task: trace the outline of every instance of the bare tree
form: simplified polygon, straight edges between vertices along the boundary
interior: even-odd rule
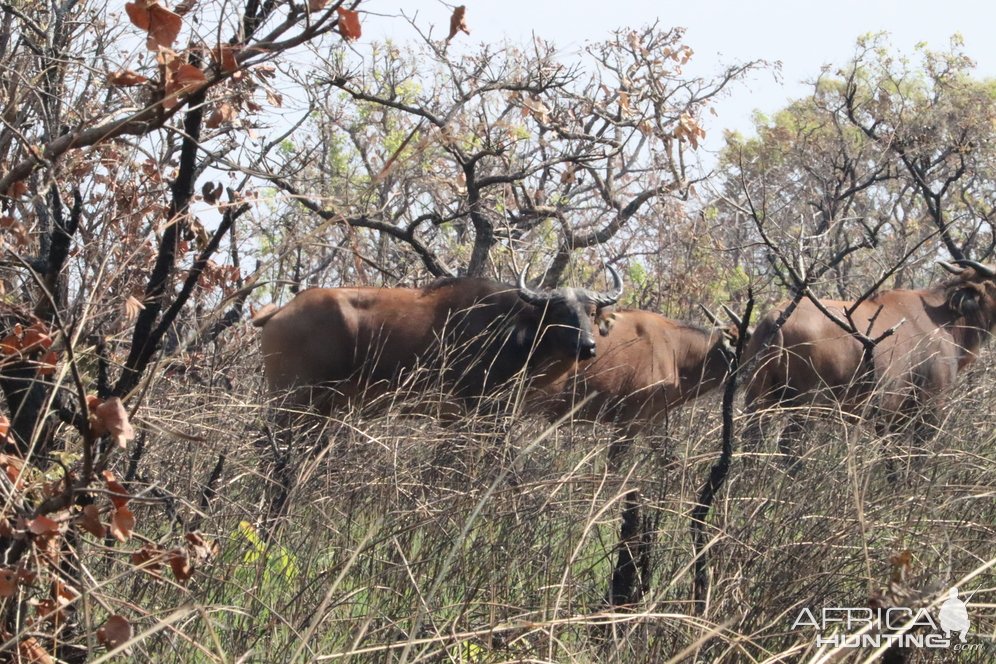
[[[758,62],[729,67],[712,79],[687,77],[681,69],[692,56],[679,29],[663,31],[656,27],[620,33],[588,49],[583,64],[562,64],[553,45],[538,40],[528,49],[483,47],[479,52],[458,58],[427,35],[414,51],[388,44],[377,48],[371,61],[358,68],[337,55],[325,59],[326,71],[303,81],[309,96],[307,125],[314,128],[314,140],[305,139],[270,168],[269,180],[322,221],[318,226],[293,215],[285,224],[287,242],[299,245],[317,231],[329,238],[304,269],[305,273],[339,259],[344,279],[362,279],[373,268],[391,282],[420,267],[438,276],[450,265],[469,275],[497,274],[502,264],[548,256],[547,286],[562,280],[575,250],[598,248],[614,263],[639,242],[671,200],[687,199],[697,177],[686,160],[704,136],[699,117],[713,99]],[[397,252],[383,242],[399,243]]]
[[[112,468],[118,451],[134,438],[126,402],[134,415],[146,390],[142,384],[190,302],[208,302],[222,312],[233,303],[242,306],[235,287],[244,286],[231,233],[235,222],[250,209],[245,197],[246,175],[228,187],[207,183],[198,195],[196,181],[218,164],[231,162],[237,142],[229,140],[245,115],[263,110],[252,99],[266,87],[271,65],[291,49],[315,40],[358,37],[357,15],[340,3],[311,2],[308,8],[251,0],[210,12],[186,2],[171,10],[153,0],[125,4],[122,21],[100,2],[72,0],[65,2],[0,2],[0,99],[0,203],[5,244],[1,278],[8,300],[2,312],[4,356],[0,364],[0,383],[11,418],[4,421],[6,447],[24,474],[34,465],[62,470],[44,493],[24,482],[7,486],[0,544],[5,563],[42,576],[49,593],[29,588],[14,598],[7,592],[2,610],[6,651],[34,661],[50,661],[49,649],[65,662],[86,659],[91,625],[80,626],[74,611],[84,579],[78,554],[82,529],[128,541],[135,525],[129,488],[116,481]],[[28,601],[40,600],[39,621],[26,620]],[[213,260],[224,246],[232,259],[226,268]],[[62,446],[77,460],[62,462],[51,455]],[[47,623],[52,633],[28,637],[24,632]],[[212,231],[199,219],[195,207],[218,222]],[[110,517],[109,531],[100,521],[100,508]],[[143,448],[133,452],[131,476]],[[112,494],[109,512],[100,492]]]

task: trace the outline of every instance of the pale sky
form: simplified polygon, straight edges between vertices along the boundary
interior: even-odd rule
[[[718,72],[724,64],[760,59],[782,62],[780,82],[770,73],[756,74],[748,83],[733,87],[728,97],[717,105],[719,118],[706,117],[710,138],[719,137],[725,128],[748,130],[752,111],[774,112],[791,99],[808,94],[803,81],[816,78],[823,64],[843,65],[854,52],[856,37],[869,32],[888,31],[893,48],[914,56],[914,45],[922,41],[936,49],[946,48],[951,34],[960,33],[965,39],[965,51],[978,62],[978,77],[996,77],[996,42],[991,34],[996,26],[996,4],[955,0],[940,3],[935,0],[836,0],[818,3],[801,0],[724,0],[682,1],[613,0],[557,2],[550,0],[457,0],[467,5],[466,19],[472,35],[459,34],[455,40],[468,43],[512,41],[527,44],[533,34],[556,43],[566,56],[588,42],[605,38],[615,28],[644,26],[658,20],[663,29],[675,25],[687,28],[685,42],[695,50],[694,73]],[[417,14],[420,27],[434,26],[433,36],[446,36],[452,6],[435,0],[369,0],[360,9],[373,13],[396,14],[401,6],[407,15]],[[403,19],[368,15],[363,17],[364,40],[387,34],[400,41],[412,32]],[[721,142],[708,141],[708,145],[719,147]]]

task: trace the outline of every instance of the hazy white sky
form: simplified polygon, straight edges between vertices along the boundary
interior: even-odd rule
[[[853,54],[856,37],[869,32],[889,31],[893,47],[912,55],[917,42],[926,42],[933,48],[945,48],[952,33],[963,35],[967,53],[977,60],[979,77],[996,77],[996,42],[991,35],[996,24],[996,4],[964,0],[836,0],[820,2],[801,0],[658,0],[574,0],[570,2],[547,0],[456,0],[466,4],[470,37],[460,34],[456,39],[470,44],[501,41],[527,42],[533,34],[556,43],[567,54],[580,48],[585,42],[605,38],[614,28],[637,27],[659,21],[662,27],[686,26],[686,43],[695,50],[695,73],[719,72],[722,64],[761,58],[782,63],[780,82],[770,73],[755,75],[748,83],[732,88],[730,95],[717,106],[719,118],[707,117],[711,137],[718,137],[724,128],[748,130],[753,109],[769,112],[780,108],[788,99],[807,94],[803,81],[815,78],[823,64],[842,64]],[[417,14],[419,26],[435,25],[433,34],[445,36],[452,7],[437,0],[369,0],[361,9],[375,13],[396,14],[400,6],[407,15]],[[403,20],[369,15],[364,18],[364,37],[389,34],[398,39],[411,32]]]

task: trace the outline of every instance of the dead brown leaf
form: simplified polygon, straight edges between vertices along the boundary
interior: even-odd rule
[[[166,552],[156,545],[150,544],[144,544],[141,549],[132,553],[130,557],[132,564],[137,567],[141,567],[145,571],[156,577],[160,577],[160,573]]]
[[[96,637],[99,643],[109,650],[119,646],[129,641],[132,636],[132,628],[128,620],[124,617],[120,615],[110,615],[102,626],[96,632]]]
[[[35,608],[39,619],[57,628],[66,624],[71,618],[75,610],[67,599],[61,596],[54,596],[56,597],[38,600]]]
[[[468,35],[470,34],[466,21],[466,7],[463,5],[455,7],[450,19],[450,27],[449,34],[446,40],[447,44],[455,37],[457,33],[461,31]]]
[[[100,520],[99,508],[94,504],[89,504],[84,506],[78,521],[79,525],[85,530],[98,538],[102,538],[106,536],[106,528]]]
[[[179,59],[174,59],[168,62],[166,69],[165,96],[163,100],[163,108],[170,109],[179,104],[179,97],[192,92],[208,81],[204,72],[196,66],[186,63],[181,63]]]
[[[110,531],[113,537],[119,541],[126,542],[132,535],[135,524],[135,516],[125,505],[116,509],[111,522]]]
[[[108,83],[113,86],[128,87],[142,85],[149,82],[150,79],[131,70],[122,70],[111,74],[108,78]]]
[[[95,407],[94,411],[98,424],[98,428],[110,434],[114,442],[122,449],[126,447],[128,442],[135,438],[135,432],[129,421],[127,412],[119,397],[111,397]]]
[[[172,572],[178,581],[184,582],[193,576],[194,569],[187,552],[182,549],[176,549],[170,552],[169,562]]]
[[[237,59],[238,49],[233,46],[223,44],[214,49],[213,54],[216,63],[220,71],[228,73],[233,73],[239,70],[239,65]]]
[[[209,117],[205,124],[207,128],[215,129],[226,123],[230,123],[235,120],[237,116],[237,112],[234,106],[227,102],[221,102],[215,109]]]
[[[8,567],[0,568],[0,597],[11,597],[17,592],[18,578],[17,571],[13,568]]]
[[[58,533],[60,527],[58,522],[45,515],[41,515],[27,522],[27,527],[30,532],[35,535],[42,536]]]
[[[47,351],[38,362],[38,373],[42,376],[49,376],[54,375],[57,367],[58,358],[58,354],[53,351]]]
[[[47,651],[34,637],[29,637],[18,642],[18,652],[22,662],[32,664],[54,664],[55,661]]]
[[[198,560],[205,561],[209,560],[215,557],[220,553],[221,548],[218,540],[206,540],[198,532],[189,532],[184,536],[187,541],[187,545],[191,552]]]
[[[183,0],[182,2],[174,7],[174,12],[179,15],[182,16],[190,12],[197,3],[197,0]]]
[[[110,498],[115,508],[121,508],[127,505],[130,499],[130,496],[122,485],[116,479],[112,471],[108,470],[103,470],[102,474],[105,480],[105,484],[107,489],[111,494]]]
[[[361,36],[361,29],[358,12],[345,9],[339,7],[337,11],[339,15],[338,24],[338,28],[341,35],[345,41],[349,42],[358,40]]]
[[[148,50],[154,51],[161,47],[170,48],[176,40],[182,25],[182,20],[179,15],[167,9],[154,0],[139,0],[135,2],[125,3],[125,11],[133,24],[148,33],[147,46]]]

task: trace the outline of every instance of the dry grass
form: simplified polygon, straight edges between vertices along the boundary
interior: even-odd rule
[[[606,469],[611,430],[580,423],[553,428],[523,415],[498,421],[482,418],[444,427],[427,417],[364,418],[352,413],[299,426],[291,433],[289,506],[269,545],[240,530],[240,521],[259,527],[279,480],[273,457],[284,453],[268,435],[258,358],[248,337],[244,348],[201,372],[202,379],[161,379],[143,412],[148,437],[138,475],[172,497],[181,525],[163,519],[171,503],[157,500],[139,508],[139,529],[164,539],[192,522],[223,544],[223,553],[182,588],[131,569],[119,556],[97,557],[95,578],[116,578],[100,590],[143,629],[155,631],[131,646],[134,657],[160,662],[460,661],[479,662],[809,661],[818,657],[812,630],[790,629],[801,607],[865,606],[895,570],[889,558],[908,548],[913,560],[896,590],[941,590],[996,559],[996,444],[992,356],[962,379],[940,434],[897,484],[886,481],[882,457],[889,452],[906,459],[902,447],[878,442],[870,427],[845,426],[825,420],[808,428],[803,469],[793,478],[776,462],[770,442],[767,456],[749,465],[739,456],[709,518],[711,592],[703,612],[690,602],[692,550],[688,516],[720,444],[719,398],[706,397],[675,414],[667,435],[641,440],[617,473]],[[630,487],[642,490],[646,522],[654,528],[651,591],[636,608],[613,612],[603,603],[617,545],[621,497]],[[976,662],[996,658],[992,569],[967,582],[965,591],[981,588],[971,601],[972,642],[984,645],[983,654],[911,652],[912,661]],[[202,485],[222,452],[227,460],[216,499],[198,516]],[[232,390],[202,384],[223,374],[235,378]]]

